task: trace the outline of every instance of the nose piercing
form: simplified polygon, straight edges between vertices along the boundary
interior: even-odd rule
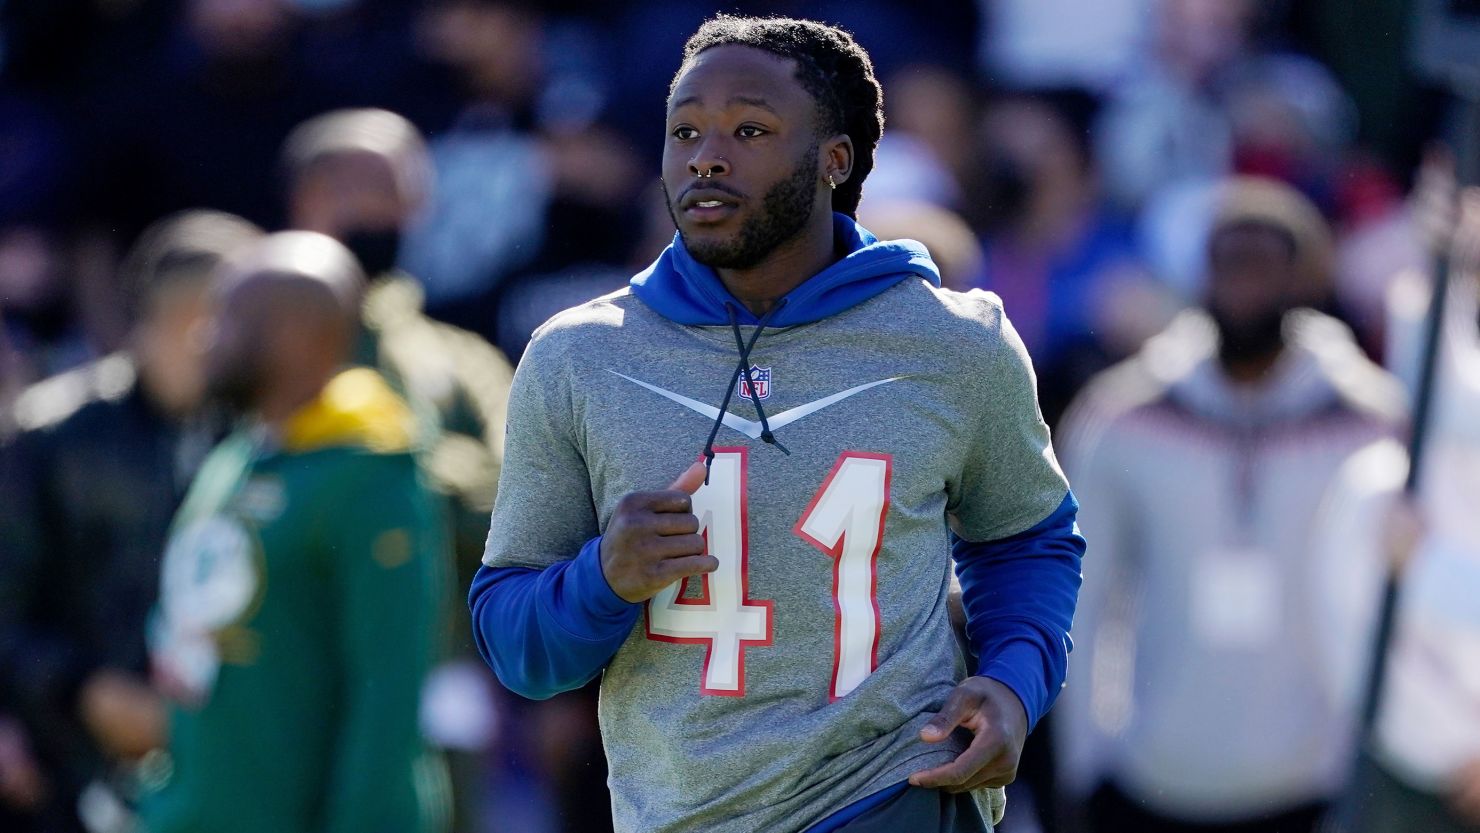
[[[707,179],[712,178],[713,174],[713,167],[703,172],[697,174],[697,178]]]

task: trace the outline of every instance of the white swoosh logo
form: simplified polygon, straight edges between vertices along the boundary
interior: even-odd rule
[[[906,378],[902,376],[875,381],[854,387],[768,417],[768,423],[773,431],[778,430],[833,404],[869,389]],[[718,408],[661,388],[609,369],[612,374],[645,388],[712,420],[721,417]],[[761,424],[725,412],[721,420],[724,425],[752,439],[759,439],[763,430]]]

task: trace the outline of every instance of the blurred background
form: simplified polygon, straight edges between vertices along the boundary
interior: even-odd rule
[[[1059,448],[1084,504],[1127,487],[1098,481],[1096,449],[1130,405],[1096,400],[1084,386],[1211,303],[1219,274],[1257,267],[1257,241],[1230,241],[1227,263],[1209,255],[1236,175],[1289,185],[1253,213],[1285,237],[1320,240],[1293,302],[1338,323],[1348,372],[1323,363],[1339,402],[1366,421],[1303,473],[1298,535],[1282,515],[1240,510],[1252,482],[1232,461],[1265,454],[1300,462],[1326,411],[1279,412],[1308,433],[1251,435],[1239,409],[1187,419],[1244,432],[1225,457],[1171,458],[1145,476],[1175,492],[1183,473],[1205,465],[1217,487],[1206,493],[1281,562],[1277,609],[1323,605],[1300,571],[1315,558],[1317,516],[1349,455],[1403,430],[1405,406],[1394,368],[1393,295],[1406,274],[1423,288],[1459,217],[1453,158],[1430,148],[1459,137],[1462,112],[1448,86],[1414,68],[1419,0],[875,0],[711,3],[677,0],[0,0],[0,438],[5,438],[0,531],[0,829],[123,831],[161,738],[143,641],[169,516],[221,427],[204,406],[188,360],[194,313],[161,288],[178,251],[220,253],[232,235],[300,227],[344,241],[374,281],[363,322],[411,396],[435,409],[446,442],[425,464],[451,507],[456,577],[445,593],[448,641],[422,701],[422,731],[448,762],[456,830],[543,833],[610,829],[592,690],[532,704],[504,692],[472,651],[462,604],[494,494],[508,373],[537,325],[556,311],[621,287],[666,246],[674,233],[656,188],[666,90],[686,38],[714,11],[805,16],[845,26],[871,54],[885,90],[887,124],[860,217],[879,237],[915,237],[930,246],[950,287],[996,291],[1035,359],[1044,414],[1055,427],[1070,412]],[[1114,576],[1095,572],[1096,535],[1162,528],[1155,511],[1129,508],[1091,528],[1085,580],[1100,628],[1075,640],[1107,682],[1076,664],[1068,696],[1032,741],[1003,830],[1236,829],[1229,805],[1277,815],[1338,802],[1354,747],[1354,705],[1310,706],[1289,690],[1242,695],[1231,682],[1217,710],[1198,710],[1205,688],[1169,674],[1179,649],[1157,647],[1162,626],[1137,611],[1166,604],[1158,559],[1130,557]],[[1334,720],[1284,794],[1231,772],[1207,772],[1223,792],[1157,781],[1172,762],[1218,750],[1152,748],[1153,764],[1117,758],[1124,738],[1190,738],[1176,721],[1214,722],[1231,737]],[[1354,625],[1284,616],[1278,641],[1303,647],[1277,685],[1319,686],[1332,627],[1365,645],[1375,584],[1349,589]],[[1095,797],[1186,827],[1097,827],[1071,811]],[[150,418],[127,430],[78,417],[136,397]],[[1459,759],[1440,776],[1404,781],[1462,808]],[[1161,362],[1140,353],[1152,389],[1175,387],[1176,356],[1197,354],[1196,338]],[[1361,649],[1347,649],[1332,690],[1350,690]],[[99,447],[89,464],[66,457],[75,432]],[[1177,549],[1175,542],[1135,539],[1126,550]],[[1453,684],[1459,700],[1476,695],[1473,652],[1470,679]],[[1267,770],[1255,749],[1227,766]],[[1455,547],[1474,554],[1480,542],[1461,529]],[[1433,528],[1409,511],[1415,541]],[[1480,722],[1480,696],[1459,711]],[[118,496],[155,487],[153,502]],[[1153,688],[1155,708],[1136,705]]]

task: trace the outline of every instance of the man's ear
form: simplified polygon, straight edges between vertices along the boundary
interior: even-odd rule
[[[842,185],[851,175],[854,158],[854,150],[851,138],[845,134],[839,134],[824,141],[821,146],[822,151],[823,179],[831,177],[835,185]]]

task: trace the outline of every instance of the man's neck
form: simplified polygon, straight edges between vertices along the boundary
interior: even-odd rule
[[[1283,353],[1283,346],[1263,355],[1233,358],[1224,356],[1220,358],[1220,364],[1227,378],[1238,386],[1256,387],[1263,383],[1280,358]]]
[[[281,436],[284,427],[291,418],[320,395],[332,377],[331,373],[319,378],[288,380],[275,388],[264,393],[253,412],[256,419],[274,435]]]
[[[837,260],[837,254],[830,214],[824,233],[820,225],[815,223],[795,238],[777,247],[758,265],[749,269],[716,269],[718,277],[730,293],[758,317],[770,311],[781,298]]]

